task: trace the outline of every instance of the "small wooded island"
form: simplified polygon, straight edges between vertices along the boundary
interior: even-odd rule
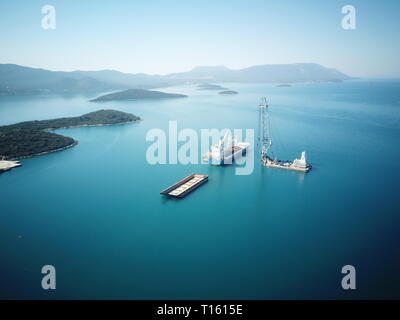
[[[75,146],[78,142],[71,138],[48,131],[57,129],[83,127],[88,126],[99,126],[114,125],[132,123],[141,120],[141,118],[128,113],[112,110],[101,110],[93,112],[77,117],[60,118],[50,120],[30,121],[4,126],[0,126],[0,158],[3,157],[8,160],[17,160],[59,151]]]
[[[181,94],[176,94],[168,93],[157,91],[142,89],[130,89],[121,91],[104,95],[99,97],[95,99],[89,100],[92,102],[101,102],[119,100],[132,100],[153,99],[160,99],[179,98],[183,98],[188,96]]]
[[[228,88],[223,87],[219,85],[211,84],[201,84],[197,86],[197,89],[200,90],[227,90]]]
[[[238,94],[238,92],[233,90],[227,90],[219,92],[220,95],[233,95]]]

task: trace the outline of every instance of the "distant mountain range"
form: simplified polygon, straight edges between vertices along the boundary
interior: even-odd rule
[[[158,88],[187,83],[196,83],[200,84],[218,82],[273,83],[320,82],[336,82],[350,79],[352,78],[335,69],[330,69],[314,63],[297,63],[295,64],[265,65],[255,66],[243,69],[235,70],[223,66],[197,67],[188,72],[174,73],[166,75],[129,74],[111,70],[66,72],[32,68],[13,64],[0,64],[0,95],[13,95],[47,93],[93,93],[134,88],[145,89]]]
[[[256,83],[277,83],[316,82],[336,82],[351,79],[349,76],[342,73],[335,69],[326,68],[318,64],[312,63],[298,63],[294,64],[288,64],[262,65],[254,66],[243,69],[235,70],[229,69],[223,66],[211,67],[197,67],[188,72],[178,73],[167,75],[171,79],[176,79],[196,82],[200,81],[205,82],[233,82]]]

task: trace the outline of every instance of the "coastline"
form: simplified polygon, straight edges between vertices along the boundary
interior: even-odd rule
[[[7,160],[14,161],[19,161],[25,159],[32,158],[37,156],[41,156],[49,154],[66,150],[70,148],[74,147],[80,143],[76,140],[74,140],[74,142],[64,147],[51,150],[38,153],[21,157],[11,158]],[[86,127],[95,127],[110,126],[119,125],[130,124],[138,122],[143,121],[143,118],[139,118],[141,119],[131,121],[112,124],[103,124],[83,125],[73,126],[56,128],[52,128],[44,129],[44,131],[49,131],[61,129],[75,128]]]
[[[55,128],[47,128],[43,130],[45,131],[50,131],[64,129],[74,128],[89,127],[95,127],[112,126],[119,125],[130,124],[142,121],[145,119],[141,118],[140,119],[131,121],[117,123],[111,124],[89,124],[91,125],[86,124],[74,126],[70,126]]]
[[[14,158],[11,158],[8,160],[13,161],[19,161],[25,159],[31,158],[33,157],[45,155],[61,151],[71,148],[79,144],[80,143],[76,140],[73,140],[75,141],[71,144],[61,148],[51,150],[38,153],[26,156]]]

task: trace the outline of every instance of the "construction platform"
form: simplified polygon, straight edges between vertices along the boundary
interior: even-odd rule
[[[263,162],[264,166],[269,167],[281,169],[291,170],[303,172],[309,172],[312,168],[311,164],[304,167],[300,167],[293,164],[293,162],[283,162],[277,161],[263,160]]]
[[[208,175],[197,174],[193,174],[189,176],[160,192],[160,194],[178,198],[183,198],[191,192],[203,184],[208,181]]]
[[[0,160],[0,173],[7,171],[13,168],[21,166],[21,164],[17,161],[12,161]]]

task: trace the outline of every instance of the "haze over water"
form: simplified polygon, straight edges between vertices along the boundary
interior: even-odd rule
[[[161,91],[188,94],[188,98],[157,101],[118,101],[103,103],[87,102],[94,96],[44,96],[0,97],[0,125],[23,121],[81,115],[99,109],[112,109],[129,112],[144,118],[142,122],[129,125],[67,129],[56,131],[80,141],[78,146],[65,151],[22,161],[23,166],[0,175],[0,245],[3,259],[0,264],[1,298],[114,298],[149,299],[388,298],[400,298],[400,261],[398,250],[400,225],[398,192],[400,160],[400,80],[357,80],[343,83],[321,84],[297,84],[290,88],[264,84],[221,84],[240,93],[233,96],[221,96],[215,91],[198,91],[190,86],[167,88]],[[151,143],[145,141],[146,133],[153,128],[168,129],[168,120],[178,120],[178,129],[191,128],[200,133],[201,128],[258,128],[258,106],[261,96],[266,96],[269,102],[275,155],[283,159],[293,159],[305,150],[314,169],[307,174],[261,167],[258,152],[253,145],[248,152],[255,153],[255,171],[249,176],[235,176],[235,166],[215,167],[207,165],[149,165],[146,160],[146,150]],[[209,174],[209,182],[182,200],[166,199],[159,191],[192,173]],[[53,264],[57,271],[57,290],[44,292],[40,286],[42,265]],[[341,267],[347,264],[355,265],[357,272],[357,290],[348,292],[341,289]]]

